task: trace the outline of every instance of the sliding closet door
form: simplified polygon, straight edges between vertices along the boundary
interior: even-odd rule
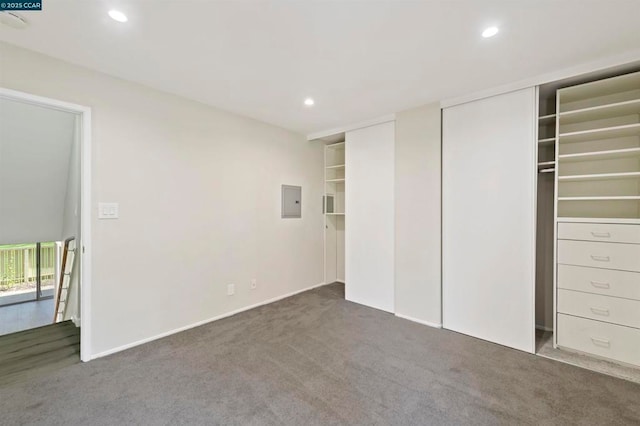
[[[353,131],[347,132],[345,147],[346,151],[345,212],[345,295],[347,300],[390,312],[394,311],[394,158],[395,125],[393,121]]]
[[[443,324],[445,328],[525,351],[534,352],[535,232],[536,192],[536,106],[535,87],[443,109]]]

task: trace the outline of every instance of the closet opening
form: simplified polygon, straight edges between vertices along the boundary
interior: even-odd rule
[[[549,83],[538,87],[538,153],[535,310],[536,354],[640,383],[640,224],[640,64],[636,63]]]
[[[324,140],[324,187],[323,204],[325,247],[325,283],[345,283],[345,190],[346,180],[345,147],[345,134],[341,133]]]

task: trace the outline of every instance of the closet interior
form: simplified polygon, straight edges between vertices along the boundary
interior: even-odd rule
[[[340,282],[344,283],[345,277],[345,176],[346,169],[345,158],[345,147],[344,134],[340,134],[325,142],[324,153],[324,186],[323,207],[325,231],[325,283]]]
[[[538,337],[543,336],[536,349],[552,342],[555,347],[633,366],[640,366],[640,73],[636,68],[565,80],[539,87],[537,246],[536,273],[536,325]]]

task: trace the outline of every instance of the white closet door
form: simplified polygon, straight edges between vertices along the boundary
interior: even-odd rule
[[[345,232],[345,295],[347,300],[390,312],[394,312],[394,154],[395,126],[393,121],[349,132],[346,133]]]
[[[536,102],[535,87],[447,108],[443,111],[443,326],[448,329],[532,353],[534,349],[535,234],[537,158],[536,131]]]

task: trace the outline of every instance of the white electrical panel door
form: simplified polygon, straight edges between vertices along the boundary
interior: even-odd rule
[[[394,311],[394,176],[395,126],[394,121],[347,132],[345,145],[346,153],[345,212],[345,296],[347,300],[390,312]]]
[[[534,353],[535,238],[537,161],[536,129],[536,89],[530,88],[443,109],[443,324],[444,328],[528,352]]]

